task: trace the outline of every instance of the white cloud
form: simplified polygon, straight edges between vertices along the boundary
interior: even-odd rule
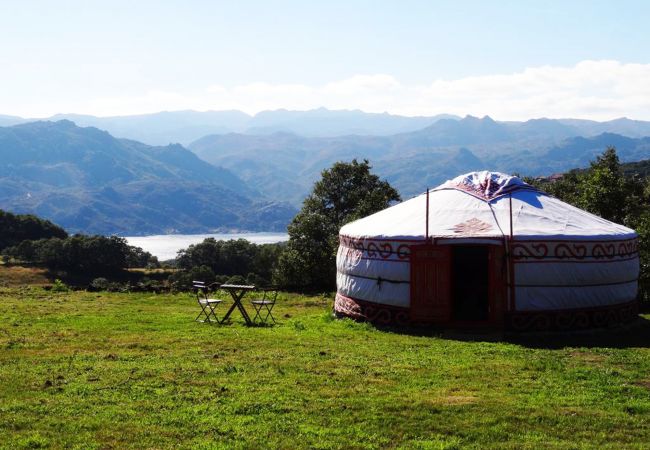
[[[627,64],[616,61],[603,60],[599,61],[583,61],[571,67],[548,66],[532,67],[516,73],[473,76],[451,80],[436,79],[426,85],[407,85],[387,74],[359,75],[321,85],[256,83],[228,87],[217,84],[210,86],[199,93],[152,91],[139,96],[130,96],[90,99],[81,104],[62,106],[62,110],[101,115],[133,114],[167,110],[187,109],[206,110],[238,109],[251,113],[263,110],[283,108],[301,110],[324,106],[331,109],[359,109],[370,112],[385,112],[407,115],[432,115],[442,113],[485,115],[502,120],[522,120],[541,117],[560,118],[572,117],[605,120],[623,116],[650,121],[650,64]]]

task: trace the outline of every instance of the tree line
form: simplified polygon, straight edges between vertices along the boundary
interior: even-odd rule
[[[128,245],[124,238],[113,236],[109,237],[96,235],[92,236],[79,234],[69,236],[65,230],[49,221],[30,215],[14,214],[0,210],[0,252],[5,262],[31,263],[41,265],[55,271],[67,271],[74,274],[112,276],[121,272],[124,268],[139,267],[158,267],[159,263],[156,257],[138,247]]]
[[[370,162],[354,160],[348,163],[338,162],[322,172],[322,176],[304,202],[301,210],[288,226],[289,241],[285,243],[257,245],[245,240],[218,241],[210,238],[180,251],[174,262],[177,271],[171,274],[169,283],[177,289],[189,289],[192,280],[246,283],[259,285],[272,283],[298,291],[330,291],[335,289],[338,232],[344,224],[381,210],[401,200],[398,192],[388,183],[372,173]],[[650,177],[640,175],[621,164],[614,148],[609,148],[585,169],[576,169],[555,178],[523,178],[529,183],[562,200],[607,219],[635,229],[639,235],[641,268],[640,282],[641,296],[650,302]],[[60,227],[32,216],[15,216],[5,213],[0,215],[0,226],[10,232],[2,234],[5,249],[1,251],[5,258],[34,262],[53,268],[108,276],[125,267],[157,266],[158,261],[142,249],[128,246],[124,238],[80,235],[68,236]],[[634,163],[639,167],[645,167],[644,163]],[[19,224],[29,224],[24,229]]]

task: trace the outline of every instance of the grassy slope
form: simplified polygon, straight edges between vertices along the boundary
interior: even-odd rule
[[[88,293],[48,293],[38,288],[0,288],[0,448],[32,447],[127,448],[195,447],[200,448],[331,448],[444,448],[467,447],[488,448],[642,448],[650,442],[650,324],[610,342],[622,348],[607,348],[591,338],[579,337],[580,347],[563,347],[563,341],[487,342],[409,335],[376,330],[370,326],[331,318],[329,299],[284,296],[276,309],[281,323],[269,328],[245,328],[238,318],[228,326],[212,326],[193,322],[197,307],[191,296]]]

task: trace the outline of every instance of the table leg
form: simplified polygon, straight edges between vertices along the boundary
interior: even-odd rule
[[[247,324],[248,325],[252,325],[252,322],[249,315],[248,314],[243,305],[241,302],[241,296],[239,302],[237,302],[237,306],[245,320]]]
[[[232,297],[234,302],[225,315],[221,321],[222,324],[227,320],[236,307],[237,307],[245,320],[247,325],[252,325],[252,322],[250,318],[241,301],[245,293],[245,290],[238,293],[231,291],[230,293]]]
[[[230,315],[237,306],[237,302],[235,300],[235,302],[228,310],[224,316],[221,321],[222,324],[226,322]]]

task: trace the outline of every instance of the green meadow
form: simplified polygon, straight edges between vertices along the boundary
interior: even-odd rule
[[[191,294],[166,295],[44,291],[41,287],[7,288],[0,288],[0,448],[136,448],[402,448],[425,449],[479,448],[646,448],[650,447],[650,317],[644,317],[636,327],[573,335],[520,337],[412,330],[405,332],[377,329],[370,325],[332,318],[332,298],[281,294],[275,312],[279,324],[267,327],[246,327],[236,310],[231,323],[222,326],[193,322],[199,308]]]

